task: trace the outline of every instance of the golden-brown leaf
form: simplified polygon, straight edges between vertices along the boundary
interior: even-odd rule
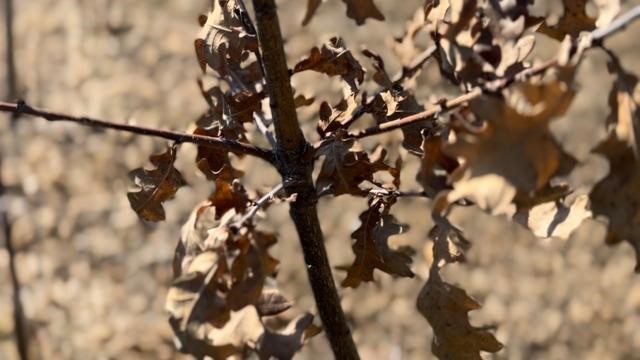
[[[537,31],[547,35],[559,41],[563,40],[566,35],[576,38],[582,31],[593,31],[596,27],[596,19],[589,17],[586,12],[586,6],[589,0],[563,0],[564,12],[556,24],[551,26],[547,25],[547,21],[541,24]]]
[[[143,219],[149,221],[160,221],[165,219],[165,214],[162,203],[170,199],[174,196],[178,189],[186,184],[181,174],[174,166],[177,147],[174,146],[169,148],[163,153],[150,156],[150,162],[157,167],[151,170],[140,168],[131,171],[130,176],[136,185],[140,187],[140,190],[136,192],[129,192],[127,195],[132,209]]]
[[[329,76],[340,76],[351,88],[353,92],[357,91],[358,85],[362,83],[364,79],[364,70],[360,64],[351,53],[351,51],[346,49],[343,40],[337,37],[333,37],[320,48],[314,46],[308,56],[297,63],[294,68],[294,73],[307,70],[311,70],[325,74]]]
[[[432,353],[441,359],[482,359],[480,355],[481,351],[494,353],[500,351],[503,346],[490,332],[485,329],[472,326],[469,321],[468,312],[478,309],[480,305],[466,294],[464,290],[444,282],[437,271],[431,271],[429,278],[420,292],[417,301],[417,307],[420,312],[428,321],[433,329],[434,333],[432,344]]]
[[[463,164],[452,173],[453,189],[449,194],[449,201],[453,202],[463,198],[468,198],[482,208],[494,214],[503,213],[513,214],[510,203],[517,192],[530,193],[542,188],[561,167],[561,161],[566,157],[551,134],[548,126],[553,117],[562,115],[571,104],[573,93],[568,84],[559,80],[552,80],[541,84],[527,83],[516,84],[514,93],[509,93],[507,99],[491,96],[485,96],[471,102],[470,107],[475,116],[484,121],[481,126],[472,125],[462,119],[456,126],[455,141],[445,147],[445,154],[463,159]]]
[[[373,0],[342,0],[347,6],[347,16],[350,18],[355,20],[358,25],[361,25],[365,23],[366,19],[370,18],[382,21],[386,19],[384,16],[376,6]]]
[[[592,217],[592,212],[588,209],[589,199],[587,195],[582,195],[575,198],[572,202],[567,204],[559,200],[543,203],[530,208],[524,207],[519,209],[513,217],[514,220],[532,231],[533,234],[541,238],[553,238],[568,239],[572,232],[578,228],[585,219]]]
[[[352,248],[356,257],[354,262],[347,270],[347,276],[342,282],[341,286],[355,288],[359,286],[361,282],[368,282],[373,281],[373,273],[376,268],[391,275],[406,277],[413,277],[414,275],[410,268],[411,258],[406,252],[391,249],[387,241],[390,236],[401,234],[408,230],[408,226],[404,224],[399,224],[393,215],[389,214],[390,204],[379,199],[374,199],[369,203],[369,208],[360,215],[361,226],[350,235],[354,241]]]

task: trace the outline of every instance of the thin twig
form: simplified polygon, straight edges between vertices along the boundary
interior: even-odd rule
[[[277,143],[274,136],[272,131],[269,130],[262,113],[254,112],[253,115],[254,120],[260,132],[266,137],[272,148],[273,149],[277,148]]]
[[[558,58],[554,58],[524,70],[511,76],[496,80],[484,86],[475,88],[468,92],[457,97],[431,106],[422,112],[398,119],[390,121],[358,131],[349,133],[349,137],[356,138],[362,138],[388,132],[418,123],[435,120],[439,116],[449,111],[456,109],[474,99],[478,98],[484,94],[497,92],[507,87],[516,81],[521,81],[538,74],[558,64]],[[606,27],[594,30],[590,35],[592,39],[592,43],[591,48],[599,46],[604,39],[622,30],[630,23],[640,17],[640,5],[638,5],[618,18]]]
[[[262,159],[270,163],[274,163],[274,157],[272,152],[249,144],[220,138],[178,132],[174,131],[120,123],[111,122],[87,117],[79,117],[57,112],[32,107],[21,101],[14,103],[0,102],[0,111],[23,115],[27,115],[44,118],[48,121],[70,121],[78,124],[95,128],[115,129],[121,131],[171,140],[177,143],[192,143],[203,146],[221,149],[240,154],[251,155]]]
[[[283,185],[284,184],[280,183],[258,200],[255,203],[251,209],[241,218],[236,222],[236,226],[241,226],[251,219],[255,217],[259,210],[268,204],[274,198],[277,193],[283,189]]]

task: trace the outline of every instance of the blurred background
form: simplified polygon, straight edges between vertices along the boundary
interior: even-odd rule
[[[0,114],[0,178],[6,189],[1,206],[7,209],[30,355],[35,359],[169,359],[186,357],[175,352],[164,308],[165,295],[172,276],[171,263],[181,227],[193,207],[208,196],[213,187],[194,167],[195,147],[182,145],[176,164],[190,184],[165,206],[168,220],[158,224],[142,223],[130,208],[126,196],[129,170],[148,165],[148,156],[165,148],[165,141],[22,117],[12,126],[8,115]],[[206,107],[195,82],[200,73],[192,43],[198,31],[197,16],[206,11],[210,1],[128,0],[14,0],[14,53],[17,77],[15,94],[33,105],[74,114],[187,131]],[[497,325],[496,335],[506,348],[492,357],[503,359],[640,359],[640,277],[633,273],[635,262],[631,248],[625,244],[612,248],[604,245],[605,226],[597,220],[587,220],[569,240],[540,240],[506,218],[494,218],[472,208],[457,209],[451,217],[473,243],[467,264],[447,266],[445,279],[464,288],[484,306],[470,315],[474,325]],[[430,201],[402,200],[393,211],[400,221],[411,225],[409,233],[391,242],[415,247],[414,279],[395,279],[376,272],[376,282],[353,289],[341,289],[344,308],[354,328],[354,335],[363,359],[430,359],[431,328],[415,309],[415,299],[428,274],[429,256]],[[327,0],[307,27],[301,27],[306,1],[278,1],[290,64],[333,35],[341,35],[358,57],[361,44],[383,55],[390,74],[401,66],[388,45],[399,35],[423,1],[375,0],[388,21],[369,20],[362,28],[346,17],[343,2]],[[607,162],[589,151],[604,135],[604,122],[608,113],[607,97],[612,79],[606,70],[606,57],[594,50],[582,66],[578,78],[579,93],[567,115],[552,124],[554,134],[566,150],[582,162],[569,179],[577,194],[587,192],[607,171]],[[296,303],[290,317],[314,307],[296,237],[284,204],[270,208],[263,226],[277,230],[281,241],[271,253],[282,262],[278,281],[285,295]],[[358,226],[358,214],[366,208],[366,199],[342,197],[321,200],[320,211],[332,266],[345,265],[352,261],[350,233]],[[0,251],[0,359],[17,359],[9,251],[4,246]],[[293,82],[299,92],[316,95],[316,103],[299,111],[305,130],[311,134],[320,100],[335,102],[340,96],[339,84],[319,74],[297,74]],[[640,50],[635,45],[640,29],[640,22],[607,41],[629,71],[640,66]],[[436,65],[428,64],[418,80],[418,100],[425,104],[452,91],[440,82]],[[278,183],[277,173],[245,160],[246,186],[264,190]],[[302,359],[330,358],[330,351],[323,336],[317,336],[297,355]],[[9,97],[5,36],[0,39],[0,97]],[[406,188],[416,189],[417,158],[407,158],[403,179]],[[553,55],[559,45],[541,36],[534,57],[546,58]],[[559,4],[541,3],[536,11],[557,13]],[[336,270],[337,282],[346,275]],[[387,141],[400,138],[393,133]],[[629,0],[624,7],[639,3]]]

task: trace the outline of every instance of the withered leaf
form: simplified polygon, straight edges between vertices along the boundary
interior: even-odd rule
[[[564,13],[555,25],[549,26],[546,21],[539,27],[537,31],[547,35],[555,39],[561,41],[567,34],[573,38],[577,38],[581,31],[590,31],[596,29],[596,19],[589,17],[586,12],[586,6],[589,0],[563,0]]]
[[[308,339],[320,333],[321,329],[313,323],[314,316],[308,313],[306,313],[292,320],[286,328],[278,332],[267,329],[264,334],[260,339],[258,350],[259,357],[262,359],[292,359],[294,355]]]
[[[347,16],[350,18],[355,20],[358,25],[364,24],[367,18],[371,18],[382,21],[385,20],[384,16],[376,6],[373,0],[342,0],[347,6]]]
[[[417,301],[417,307],[419,311],[428,321],[433,329],[432,353],[441,359],[483,359],[480,355],[481,351],[494,353],[500,351],[503,346],[490,332],[483,328],[472,326],[469,321],[468,312],[480,308],[479,304],[466,294],[464,290],[442,281],[438,271],[432,270],[426,283],[420,292]]]
[[[602,216],[608,218],[608,229],[606,237],[606,242],[611,245],[626,241],[635,249],[637,263],[635,270],[640,273],[640,185],[640,166],[634,152],[625,139],[619,139],[612,130],[609,137],[596,148],[595,152],[604,155],[609,162],[610,173],[594,187],[590,195],[591,206],[594,216]]]
[[[356,257],[354,262],[347,270],[347,276],[342,282],[341,286],[355,288],[359,286],[361,282],[368,282],[373,281],[373,271],[378,269],[389,274],[405,277],[413,277],[414,275],[410,268],[411,258],[404,252],[390,248],[388,242],[390,236],[402,234],[409,229],[407,225],[398,223],[394,216],[389,213],[390,204],[380,199],[374,199],[369,203],[369,208],[360,215],[361,226],[350,235],[354,241],[352,248]]]
[[[178,189],[186,184],[181,174],[174,166],[175,156],[176,158],[177,145],[167,149],[164,153],[151,155],[150,160],[156,168],[148,170],[141,168],[133,170],[130,175],[136,185],[140,187],[140,190],[136,192],[128,192],[127,196],[133,210],[143,219],[149,221],[160,221],[165,219],[165,213],[162,203],[170,199],[174,196]]]
[[[422,146],[422,150],[421,165],[418,173],[416,179],[422,186],[428,196],[433,197],[440,191],[451,188],[448,182],[449,175],[460,165],[457,160],[447,155],[443,151],[445,141],[440,134],[433,135],[425,134]]]
[[[619,72],[609,95],[609,105],[611,108],[611,112],[607,120],[608,125],[615,134],[618,139],[625,141],[635,154],[637,159],[640,159],[640,155],[638,147],[638,142],[640,135],[640,110],[637,103],[640,99],[640,88],[638,79],[634,74],[626,72],[621,67],[617,58],[608,63],[609,71],[613,73]],[[613,62],[618,63],[617,67]]]
[[[196,160],[196,164],[199,170],[210,180],[215,180],[219,178],[228,182],[230,182],[234,179],[243,176],[243,172],[233,167],[232,165],[227,151],[216,148],[199,145],[197,148]],[[199,127],[195,129],[193,133],[197,135],[201,135],[213,137],[220,137],[220,128],[216,126],[210,129],[206,129]]]
[[[359,185],[365,181],[373,181],[373,174],[378,171],[388,170],[391,168],[383,162],[387,152],[379,146],[371,155],[366,153],[355,139],[344,139],[340,133],[335,137],[325,140],[321,145],[317,151],[317,155],[325,157],[316,181],[316,187],[319,194],[324,194],[329,193],[335,196],[346,194],[365,194],[364,190],[360,189]]]
[[[289,309],[293,304],[278,290],[274,288],[269,289],[264,289],[256,305],[256,307],[260,316],[271,316],[279,314]]]
[[[338,104],[331,106],[325,101],[321,103],[319,111],[319,120],[317,128],[320,135],[324,138],[329,134],[335,133],[338,130],[347,128],[347,123],[352,117],[358,106],[356,98],[357,98],[358,93],[349,91],[348,93]]]
[[[517,84],[512,88],[515,92],[507,94],[507,99],[491,96],[485,96],[471,102],[470,107],[476,118],[485,120],[480,127],[473,125],[462,119],[455,126],[455,141],[445,147],[444,154],[464,159],[463,164],[452,173],[453,189],[449,194],[449,201],[453,202],[463,198],[468,198],[482,208],[494,214],[509,213],[513,210],[510,204],[517,191],[528,193],[542,188],[561,167],[561,159],[568,158],[551,135],[548,127],[553,117],[563,115],[573,100],[573,92],[566,82],[557,79],[538,84],[530,82]]]
[[[308,56],[297,63],[294,68],[294,73],[307,70],[311,70],[325,74],[329,76],[340,76],[351,88],[355,92],[364,79],[364,69],[352,54],[350,50],[347,50],[342,39],[337,37],[333,37],[319,49],[317,46],[313,48]]]
[[[217,179],[215,183],[216,187],[214,193],[209,197],[210,205],[216,207],[216,218],[218,219],[228,211],[233,209],[238,214],[244,213],[251,203],[251,201],[246,191],[239,181],[228,182],[223,179]]]
[[[574,199],[572,203],[566,204],[560,200],[543,203],[530,208],[524,207],[518,209],[513,218],[516,222],[531,230],[534,235],[541,238],[553,238],[568,239],[571,234],[579,227],[584,220],[591,217],[592,213],[588,208],[589,200],[588,196],[582,195]]]
[[[236,0],[215,0],[213,9],[202,28],[195,42],[196,54],[200,65],[204,71],[207,64],[224,78],[232,72],[237,75],[243,72],[242,62],[247,59],[251,52],[255,53],[258,47],[257,38],[253,29],[248,28],[249,24],[243,17],[244,11],[242,11]]]
[[[322,0],[308,0],[307,2],[307,6],[305,15],[302,24],[304,26],[308,25],[308,24],[311,20],[320,6],[322,2]]]

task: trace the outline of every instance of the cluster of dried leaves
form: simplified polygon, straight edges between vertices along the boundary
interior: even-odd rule
[[[608,220],[608,243],[629,242],[640,256],[638,137],[638,78],[624,68],[610,51],[609,71],[617,77],[609,96],[608,137],[593,150],[608,159],[612,169],[589,194],[573,197],[563,179],[578,163],[565,152],[549,131],[550,122],[566,113],[575,95],[574,75],[589,41],[589,32],[607,26],[620,11],[618,1],[597,1],[598,18],[590,17],[586,11],[587,1],[563,1],[564,13],[553,25],[545,16],[530,15],[530,0],[497,1],[479,0],[427,0],[392,47],[405,68],[396,77],[389,74],[381,57],[367,48],[361,51],[372,71],[367,71],[338,36],[313,49],[290,69],[291,76],[309,70],[342,80],[344,97],[336,104],[320,102],[316,129],[320,139],[314,146],[316,160],[321,162],[315,181],[318,197],[347,195],[369,197],[369,207],[360,216],[360,226],[351,234],[355,261],[343,269],[347,271],[341,286],[354,287],[373,280],[375,268],[392,276],[411,277],[412,249],[390,247],[388,238],[409,230],[392,215],[392,207],[403,195],[414,194],[433,199],[432,215],[435,225],[428,236],[433,242],[433,260],[430,275],[417,300],[417,308],[434,329],[433,353],[441,358],[480,358],[480,351],[497,352],[503,347],[487,329],[471,325],[467,313],[480,307],[465,291],[442,280],[439,270],[448,263],[464,261],[464,252],[471,243],[446,217],[454,206],[471,204],[494,215],[508,216],[540,237],[568,237],[584,219],[603,214]],[[215,192],[193,211],[178,243],[174,265],[175,278],[166,302],[179,348],[194,355],[218,358],[254,351],[262,358],[291,358],[305,340],[319,331],[310,314],[297,318],[281,331],[266,326],[266,318],[282,313],[292,306],[276,288],[277,261],[267,253],[277,240],[276,235],[259,230],[254,214],[278,199],[277,190],[263,197],[245,190],[241,184],[242,172],[234,167],[232,153],[200,145],[196,160],[197,168],[215,184]],[[211,88],[199,84],[210,109],[197,121],[196,134],[248,143],[248,128],[257,127],[270,139],[270,114],[263,80],[257,35],[241,0],[217,0],[211,13],[200,18],[202,29],[195,43],[197,58]],[[162,154],[151,156],[154,170],[137,170],[132,174],[141,191],[128,194],[133,208],[144,220],[157,221],[165,218],[162,203],[172,197],[185,181],[173,166],[177,145]],[[430,59],[436,62],[442,76],[460,91],[461,100],[444,99],[424,104],[413,95],[421,66]],[[358,139],[397,129],[403,130],[402,153],[396,160],[389,160],[386,148],[380,145],[368,150]],[[543,66],[529,58],[538,33],[563,42],[558,60]],[[361,25],[368,19],[385,20],[372,0],[345,1],[348,16]],[[416,178],[423,189],[411,192],[401,187],[400,174],[407,157],[421,161]],[[310,0],[303,24],[309,23],[322,1]],[[414,39],[426,33],[434,44],[429,50],[420,48]],[[374,127],[357,131],[352,126],[361,118],[374,119]],[[371,79],[380,89],[371,95],[362,90],[365,79]],[[315,101],[298,95],[295,106],[309,106]]]

